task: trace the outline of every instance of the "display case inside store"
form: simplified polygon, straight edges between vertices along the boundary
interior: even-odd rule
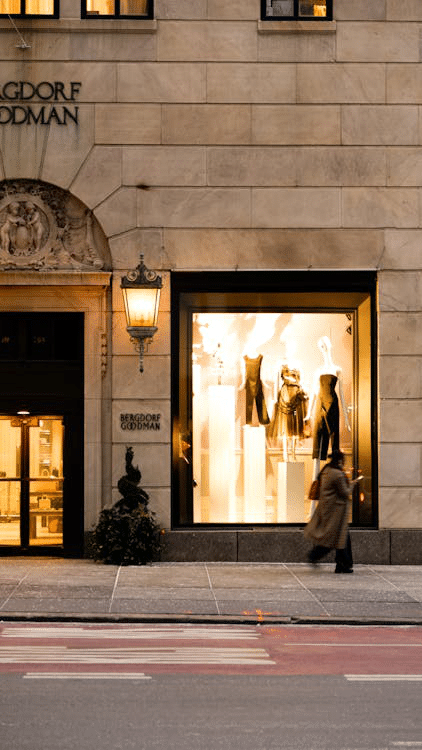
[[[191,294],[181,299],[179,343],[178,413],[174,423],[179,450],[175,465],[180,517],[189,523],[210,525],[304,524],[314,511],[308,498],[309,486],[336,447],[345,452],[348,474],[365,473],[365,482],[355,494],[350,520],[362,525],[373,524],[372,417],[371,303],[368,295],[330,295],[330,301],[322,295],[262,294],[254,310],[252,294]]]
[[[29,546],[62,545],[63,541],[63,448],[64,430],[62,417],[25,417],[1,415],[0,420],[0,546],[20,546],[25,538]]]
[[[352,317],[350,313],[246,312],[213,313],[197,312],[192,315],[192,363],[194,387],[192,397],[192,449],[194,489],[194,522],[228,523],[281,523],[304,522],[310,511],[305,492],[313,476],[332,448],[342,447],[351,460],[353,441],[352,427],[354,407],[354,354]]]

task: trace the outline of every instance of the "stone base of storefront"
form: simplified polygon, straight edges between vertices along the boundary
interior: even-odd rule
[[[302,529],[296,528],[289,529],[253,530],[181,530],[167,531],[163,538],[163,545],[160,557],[160,562],[235,562],[268,563],[280,562],[291,563],[305,562],[310,546],[304,539]],[[356,564],[389,565],[422,565],[422,530],[406,529],[366,530],[351,529],[351,535],[354,560]],[[86,534],[85,556],[90,557],[90,534]],[[328,562],[334,560],[334,552],[324,559]]]
[[[217,562],[305,562],[310,545],[304,539],[302,529],[296,528],[278,530],[180,530],[166,532],[161,561],[176,562],[212,561]],[[352,529],[351,533],[354,559],[356,563],[380,565],[422,565],[422,530],[405,529],[379,530],[366,530]],[[334,559],[334,552],[326,560]]]

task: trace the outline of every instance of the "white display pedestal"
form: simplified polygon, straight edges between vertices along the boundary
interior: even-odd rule
[[[209,401],[209,492],[210,500],[209,523],[236,523],[235,472],[235,386],[216,385],[210,386],[208,391]]]
[[[266,519],[266,459],[265,452],[266,442],[265,427],[262,425],[255,427],[247,425],[243,427],[244,463],[244,509],[243,522],[248,523],[265,523]]]
[[[302,462],[278,462],[277,487],[277,523],[303,523],[305,519],[304,497],[305,477],[305,464]]]
[[[192,432],[193,478],[197,485],[193,487],[193,517],[194,523],[199,523],[204,520],[202,517],[202,491],[201,487],[202,471],[201,430],[201,423],[206,415],[206,404],[204,404],[205,399],[201,395],[201,366],[198,364],[192,364]]]

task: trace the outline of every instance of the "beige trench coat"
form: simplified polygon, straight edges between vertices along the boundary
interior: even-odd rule
[[[353,487],[344,472],[327,464],[321,472],[321,484],[319,501],[312,517],[304,530],[305,538],[314,544],[332,549],[344,549],[346,545],[348,526],[348,519],[349,499]]]

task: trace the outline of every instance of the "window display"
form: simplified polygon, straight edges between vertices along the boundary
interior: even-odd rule
[[[373,297],[365,291],[329,292],[302,291],[303,276],[294,277],[299,292],[282,289],[294,279],[279,274],[280,292],[272,291],[276,282],[263,274],[259,279],[262,289],[240,291],[235,285],[256,283],[257,277],[210,275],[211,291],[187,291],[191,276],[174,280],[182,288],[178,303],[178,328],[174,345],[180,364],[174,371],[174,498],[180,524],[254,525],[259,524],[304,524],[313,510],[308,495],[310,485],[335,448],[346,453],[346,468],[353,477],[359,469],[365,476],[364,486],[357,489],[353,498],[353,523],[370,526],[374,521],[372,456],[375,443],[373,405],[375,383],[372,353],[372,333]],[[332,284],[334,280],[322,274],[311,278],[313,283]],[[228,291],[218,289],[220,278]]]
[[[246,312],[212,313],[198,312],[192,318],[193,381],[192,432],[194,522],[235,523],[304,522],[311,510],[306,495],[310,483],[331,450],[340,447],[351,456],[353,439],[349,416],[353,411],[353,336],[349,318],[343,313]],[[339,365],[332,359],[333,342]]]

